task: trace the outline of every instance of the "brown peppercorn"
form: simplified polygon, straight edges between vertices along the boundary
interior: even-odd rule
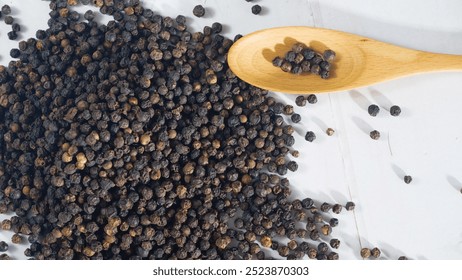
[[[332,136],[335,132],[332,128],[328,128],[326,131],[326,133],[328,136]]]
[[[215,245],[220,249],[224,250],[231,242],[231,238],[228,236],[222,236],[216,240]]]
[[[381,256],[381,250],[379,248],[375,247],[371,250],[371,255],[372,257],[377,259],[378,258]]]
[[[260,240],[260,244],[261,243],[263,247],[270,248],[272,244],[272,240],[271,237],[267,236],[268,235],[263,235]]]
[[[1,224],[1,229],[4,230],[10,230],[12,226],[11,220],[7,219],[6,219],[2,221]]]
[[[360,252],[361,257],[364,259],[366,259],[370,257],[371,255],[371,250],[367,248],[362,248]]]
[[[22,236],[16,233],[12,236],[11,241],[12,239],[12,243],[17,244],[18,244],[22,243],[23,239]]]

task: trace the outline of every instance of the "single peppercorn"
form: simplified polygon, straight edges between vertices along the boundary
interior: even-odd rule
[[[399,116],[401,113],[401,108],[399,106],[395,105],[391,106],[390,110],[390,114],[393,116]]]
[[[332,62],[335,58],[336,54],[333,50],[327,49],[329,50],[325,50],[323,54],[323,58],[328,62]]]
[[[307,98],[308,103],[313,104],[317,103],[318,99],[317,101],[317,96],[314,94],[310,94]]]
[[[330,203],[325,202],[320,206],[320,210],[324,212],[327,212],[331,210],[332,209],[332,205],[328,204]]]
[[[378,248],[376,247],[371,250],[371,255],[372,257],[377,259],[378,258],[379,258],[381,254],[381,250]]]
[[[368,107],[368,111],[369,115],[373,116],[373,117],[377,116],[380,110],[379,106],[378,106],[374,104],[373,104]]]
[[[13,23],[12,26],[12,31],[16,32],[20,32],[21,30],[21,26],[17,23]]]
[[[8,256],[10,255],[8,255],[4,253],[5,254],[0,254],[0,260],[9,260],[12,259]]]
[[[338,204],[334,204],[332,208],[332,212],[336,214],[340,214],[342,210],[343,206],[342,208],[342,205]]]
[[[301,116],[299,114],[295,113],[291,115],[291,118],[292,122],[297,123],[299,123],[301,120]]]
[[[7,251],[9,246],[8,245],[5,241],[0,241],[0,252],[4,252]]]
[[[407,260],[409,259],[405,256],[401,256],[397,259],[400,260]]]
[[[5,16],[4,20],[5,24],[10,25],[12,25],[14,22],[14,18],[11,16]]]
[[[374,130],[370,132],[370,137],[374,140],[378,140],[380,137],[380,132],[376,130]]]
[[[412,177],[410,175],[406,175],[405,177],[404,175],[404,181],[406,184],[410,184],[412,181]]]
[[[8,38],[11,40],[16,40],[18,37],[17,33],[15,31],[11,31],[7,33]]]
[[[353,211],[355,208],[355,203],[350,201],[351,202],[347,202],[345,206],[345,209],[348,211]]]
[[[196,5],[193,9],[193,15],[197,17],[203,17],[205,14],[205,8],[201,5]]]
[[[306,105],[307,101],[308,100],[304,97],[306,96],[297,96],[297,98],[295,100],[296,105],[300,107],[302,107]]]
[[[329,223],[331,227],[335,227],[337,226],[339,222],[337,218],[331,218],[329,221]]]
[[[331,239],[329,243],[330,243],[330,246],[334,249],[338,249],[340,246],[340,240],[333,238],[335,239]]]
[[[23,243],[22,242],[23,239],[22,236],[16,233],[12,236],[11,241],[12,239],[12,243],[17,244]]]
[[[261,13],[262,9],[263,8],[259,5],[255,5],[253,6],[252,6],[251,10],[254,15],[257,15]]]
[[[332,128],[328,128],[326,131],[326,133],[328,136],[332,136],[335,132]]]
[[[305,140],[311,142],[313,142],[316,138],[316,136],[314,132],[312,131],[308,131],[305,136]]]
[[[360,250],[360,254],[363,259],[368,259],[371,255],[371,250],[367,248],[363,248]]]
[[[8,15],[11,14],[11,7],[8,5],[3,5],[1,9],[1,11],[4,15]]]

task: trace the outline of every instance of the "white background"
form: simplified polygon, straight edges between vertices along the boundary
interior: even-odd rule
[[[301,153],[298,172],[289,175],[296,196],[302,197],[311,196],[320,202],[343,203],[352,200],[358,205],[353,213],[344,211],[337,217],[341,223],[332,234],[343,242],[339,252],[341,259],[360,259],[359,252],[361,247],[379,247],[383,252],[382,259],[395,259],[403,255],[413,259],[462,259],[462,139],[462,72],[426,74],[405,78],[347,92],[318,95],[318,104],[296,109],[302,116],[302,122],[296,125],[296,147]],[[186,15],[191,30],[196,31],[217,21],[224,25],[224,34],[231,37],[238,33],[245,34],[264,28],[291,25],[303,25],[329,28],[350,32],[406,47],[441,53],[462,54],[462,0],[397,0],[377,1],[355,0],[254,0],[252,4],[242,0],[144,0],[145,6],[165,16]],[[0,1],[1,6],[6,3],[12,5],[13,15],[23,28],[19,40],[34,36],[36,29],[46,29],[48,2],[36,0]],[[2,19],[0,23],[0,63],[6,65],[9,60],[9,50],[17,45],[17,41],[8,40],[6,34],[11,27],[4,24]],[[207,10],[207,16],[199,19],[192,16],[192,7],[201,3]],[[368,115],[367,108],[372,103],[379,105],[382,111],[375,118]],[[25,246],[10,245],[10,253],[20,259]],[[401,106],[403,113],[398,117],[391,117],[388,110],[394,104]],[[307,130],[313,130],[317,135],[316,141],[310,144],[303,139]],[[261,15],[253,15],[250,10],[253,3],[263,6]],[[381,138],[377,141],[370,139],[369,132],[374,129],[381,131]],[[278,93],[277,98],[292,103],[296,96]],[[407,185],[402,181],[405,174],[413,176],[412,184]],[[331,138],[323,132],[330,126],[337,132]],[[10,239],[10,233],[0,232],[0,240]]]

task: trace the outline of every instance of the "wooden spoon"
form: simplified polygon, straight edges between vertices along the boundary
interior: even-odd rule
[[[404,48],[348,33],[327,29],[308,27],[295,26],[266,29],[252,33],[241,38],[232,46],[228,54],[228,63],[232,71],[241,79],[251,84],[264,89],[281,92],[298,94],[303,93],[321,93],[347,90],[418,73],[453,70],[462,70],[462,56],[456,55],[430,53]],[[321,53],[328,48],[335,51],[336,55],[329,79],[322,79],[317,75],[306,73],[297,75],[284,72],[279,68],[272,65],[272,60],[277,56],[283,57],[296,42],[302,42],[316,51]]]

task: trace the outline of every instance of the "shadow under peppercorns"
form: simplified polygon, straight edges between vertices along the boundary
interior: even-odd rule
[[[383,259],[396,260],[401,256],[406,256],[406,254],[400,250],[389,244],[384,242],[379,242],[378,247],[382,252],[382,255]]]
[[[362,130],[365,134],[369,135],[372,130],[373,130],[372,126],[367,123],[367,122],[360,118],[356,116],[353,116],[352,119],[352,121],[356,124],[358,128]]]
[[[462,184],[459,180],[454,177],[450,175],[449,174],[446,178],[449,183],[456,191],[460,192],[462,188]]]
[[[402,180],[403,180],[403,179],[406,174],[403,169],[398,166],[397,165],[393,163],[392,166],[391,166],[396,175]]]
[[[319,127],[322,132],[325,132],[328,128],[328,127],[325,122],[318,118],[314,116],[311,117],[312,122],[313,122]]]
[[[371,103],[365,96],[358,91],[356,90],[352,90],[348,92],[353,101],[363,110],[367,111],[369,106]]]
[[[344,194],[339,192],[335,190],[334,190],[330,192],[332,198],[338,203],[344,205],[349,201],[352,199],[347,198]]]

